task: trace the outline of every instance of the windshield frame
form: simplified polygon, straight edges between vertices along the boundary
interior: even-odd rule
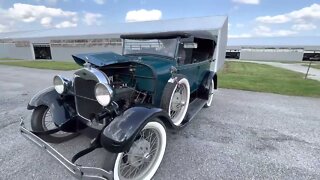
[[[172,59],[176,59],[177,55],[177,53],[180,41],[180,37],[177,37],[173,38],[167,38],[161,39],[163,38],[158,38],[138,39],[134,39],[126,38],[122,39],[123,46],[122,49],[122,55],[128,56],[132,56],[147,55],[158,56]],[[172,51],[173,55],[171,56],[165,54],[157,53],[140,52],[136,53],[125,53],[126,47],[126,40],[146,41],[151,40],[175,40],[174,43],[174,49],[172,49]],[[172,46],[171,48],[173,48]]]

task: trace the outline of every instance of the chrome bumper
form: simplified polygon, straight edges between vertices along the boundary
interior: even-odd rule
[[[24,124],[23,119],[21,119],[20,126],[20,131],[23,136],[27,139],[34,143],[53,157],[61,163],[75,178],[80,179],[91,179],[98,180],[96,179],[103,180],[112,180],[113,178],[113,172],[110,172],[100,168],[92,167],[87,167],[75,164],[71,162],[67,159],[51,146],[43,140],[25,128]]]

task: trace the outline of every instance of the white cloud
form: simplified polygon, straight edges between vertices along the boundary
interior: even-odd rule
[[[54,26],[57,28],[66,28],[73,27],[77,27],[77,23],[74,23],[70,21],[64,21]]]
[[[296,31],[288,30],[282,30],[284,29],[277,30],[273,30],[270,28],[269,27],[260,25],[261,26],[255,27],[253,31],[255,35],[256,36],[271,37],[288,36],[293,35],[298,33]]]
[[[8,15],[12,18],[18,20],[20,20],[26,22],[32,22],[39,19],[43,17],[57,17],[72,18],[78,15],[77,14],[76,12],[68,11],[63,11],[62,9],[58,8],[49,8],[45,6],[39,5],[33,5],[27,4],[15,3],[12,7],[8,9]]]
[[[83,20],[85,24],[90,25],[88,26],[95,25],[101,25],[101,21],[99,20],[102,16],[102,14],[94,13],[85,13]]]
[[[0,9],[0,19],[1,23],[11,28],[15,25],[21,24],[19,26],[24,26],[22,23],[35,25],[38,24],[46,28],[51,27],[63,28],[64,27],[73,27],[77,26],[78,18],[78,13],[71,11],[65,11],[59,8],[50,8],[43,5],[34,5],[18,3],[14,3],[13,6],[7,9]]]
[[[305,22],[309,22],[313,20],[320,20],[320,4],[313,4],[313,5],[298,10],[283,14],[272,16],[264,16],[258,17],[257,16],[256,21],[263,23],[272,23],[274,24],[279,23],[296,22],[301,23]]]
[[[256,5],[260,4],[260,0],[233,0],[233,2],[245,4],[249,4]]]
[[[145,21],[158,20],[162,18],[162,12],[159,10],[155,10],[157,9],[149,10],[142,9],[138,10],[135,10],[127,12],[125,20],[128,22],[141,21]]]
[[[228,38],[248,38],[252,37],[252,35],[248,33],[242,33],[244,34],[234,35],[228,35]]]
[[[279,15],[275,16],[267,16],[257,17],[256,20],[263,23],[272,23],[276,24],[289,22],[290,20],[290,18],[288,16],[284,15]]]
[[[311,23],[308,23],[304,24],[296,24],[292,26],[292,29],[298,31],[304,31],[313,30],[317,28],[317,26]]]
[[[106,0],[94,0],[95,3],[100,5],[105,4]]]
[[[42,18],[40,22],[42,26],[43,25],[45,27],[51,27],[52,19],[51,17],[45,17],[43,18]]]
[[[9,27],[5,25],[0,24],[0,33],[9,31]]]
[[[267,26],[260,25],[256,27],[251,31],[247,33],[231,35],[227,36],[230,38],[243,38],[260,37],[281,37],[294,35],[298,33],[297,31],[282,29],[273,29]]]

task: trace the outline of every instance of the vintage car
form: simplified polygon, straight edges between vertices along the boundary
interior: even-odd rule
[[[27,108],[33,111],[31,118],[31,130],[27,129],[22,120],[20,129],[22,134],[28,139],[36,143],[61,163],[77,178],[100,179],[151,179],[158,169],[164,155],[167,139],[166,133],[167,129],[178,130],[191,121],[203,107],[210,107],[213,101],[214,92],[217,87],[217,75],[213,68],[216,63],[217,37],[205,34],[188,32],[170,32],[135,34],[127,34],[121,35],[123,42],[123,51],[122,55],[111,52],[79,54],[73,56],[76,63],[84,67],[74,72],[73,80],[57,75],[53,79],[53,86],[42,91],[35,95],[30,101]],[[53,148],[49,143],[59,143],[73,138],[79,134],[85,134],[92,139],[89,147],[75,154],[71,160],[67,159]],[[102,167],[87,167],[75,163],[79,158],[98,148],[104,148],[107,153]]]

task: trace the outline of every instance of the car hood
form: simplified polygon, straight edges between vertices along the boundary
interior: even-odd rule
[[[106,52],[102,53],[90,53],[80,54],[74,55],[72,56],[76,63],[82,66],[83,66],[83,64],[87,62],[96,66],[100,67],[118,63],[134,62],[142,64],[145,64],[152,67],[152,68],[157,69],[174,65],[175,61],[171,60],[168,59],[168,58],[149,55],[137,56],[125,56],[112,52]]]
[[[72,56],[76,63],[82,66],[83,64],[87,62],[94,65],[99,67],[117,63],[127,62],[129,61],[133,61],[134,59],[111,52],[106,52],[102,53],[89,53],[73,55]]]

